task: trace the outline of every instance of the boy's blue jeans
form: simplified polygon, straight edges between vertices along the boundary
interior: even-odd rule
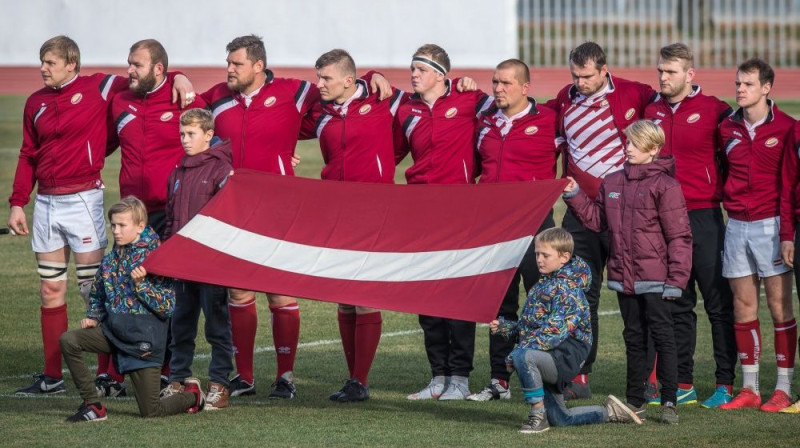
[[[567,408],[562,394],[555,391],[553,385],[557,382],[558,371],[554,360],[549,352],[526,348],[516,347],[510,355],[521,383],[526,402],[532,405],[543,401],[549,423],[554,426],[572,426],[607,422],[608,417],[604,406],[586,406]]]
[[[192,375],[191,367],[194,355],[199,315],[201,308],[205,317],[205,338],[211,346],[211,358],[209,368],[209,379],[229,388],[229,376],[233,369],[233,354],[230,316],[227,301],[227,289],[219,286],[187,281],[175,281],[176,304],[171,323],[172,340],[170,347],[172,354],[170,362],[170,381],[181,382]]]

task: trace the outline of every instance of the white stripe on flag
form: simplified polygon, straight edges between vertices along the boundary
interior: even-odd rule
[[[345,280],[399,282],[440,280],[487,274],[517,267],[532,241],[533,236],[527,236],[514,240],[468,249],[408,253],[359,251],[318,247],[280,240],[241,229],[208,216],[197,215],[177,233],[198,243],[236,258],[263,266],[293,273],[318,277]]]

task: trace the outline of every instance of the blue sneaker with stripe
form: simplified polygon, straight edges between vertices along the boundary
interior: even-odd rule
[[[697,394],[695,389],[693,386],[689,389],[677,388],[677,400],[676,404],[679,405],[697,404]],[[656,394],[650,396],[647,403],[652,406],[661,405],[661,400],[660,395]]]
[[[728,392],[728,388],[722,385],[717,387],[714,393],[706,400],[700,405],[704,408],[717,408],[722,405],[729,403],[732,399],[732,395]]]

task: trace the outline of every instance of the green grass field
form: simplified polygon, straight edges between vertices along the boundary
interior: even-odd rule
[[[364,403],[339,405],[328,402],[327,394],[339,389],[348,376],[339,341],[335,304],[301,301],[302,329],[295,373],[299,397],[289,402],[268,401],[266,397],[275,369],[266,299],[259,297],[260,326],[257,340],[256,371],[257,396],[233,399],[230,409],[151,420],[140,419],[132,398],[108,401],[109,421],[98,424],[69,425],[62,421],[77,408],[80,400],[67,374],[68,392],[57,397],[19,398],[13,395],[14,390],[31,382],[31,374],[42,370],[39,312],[38,278],[29,238],[1,236],[0,245],[0,412],[5,435],[0,440],[0,446],[278,446],[531,446],[540,441],[550,446],[702,446],[751,447],[796,445],[800,437],[800,416],[767,414],[755,411],[725,412],[692,406],[679,408],[681,424],[672,427],[649,421],[644,425],[596,425],[587,427],[555,428],[541,436],[521,435],[516,431],[527,415],[516,378],[512,378],[513,400],[500,402],[406,402],[405,396],[426,384],[430,375],[416,316],[390,312],[384,313],[384,333],[370,378],[372,399]],[[600,404],[607,393],[624,397],[625,362],[622,327],[614,294],[606,290],[601,301],[600,353],[591,379],[594,397],[578,404]],[[20,143],[22,96],[0,96],[0,197],[9,197]],[[702,400],[713,392],[714,382],[708,322],[700,305],[698,309],[698,342],[695,367],[696,386]],[[762,307],[764,346],[761,373],[763,394],[771,393],[776,379],[769,313]],[[470,387],[476,391],[488,381],[488,329],[484,326],[478,328],[474,369]],[[298,175],[318,178],[321,162],[316,141],[299,145],[302,161]],[[117,199],[118,152],[108,159],[104,174],[107,205]],[[84,309],[70,272],[69,325],[74,329]],[[199,337],[195,374],[206,381],[209,349]],[[796,117],[800,116],[800,102],[780,104]],[[563,203],[557,204],[557,223],[563,213]],[[800,380],[794,379],[794,389],[800,392]],[[657,416],[657,408],[651,408],[650,418]],[[398,182],[402,177],[403,165],[398,169]]]

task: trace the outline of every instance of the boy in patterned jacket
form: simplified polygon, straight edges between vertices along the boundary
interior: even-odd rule
[[[632,410],[611,394],[607,397],[603,406],[566,407],[563,391],[584,363],[591,347],[592,336],[588,303],[584,293],[591,283],[591,270],[582,258],[572,255],[574,243],[571,234],[562,228],[549,228],[535,236],[535,250],[537,265],[541,274],[539,281],[530,291],[518,322],[501,318],[490,323],[490,331],[510,340],[516,339],[516,344],[506,361],[509,371],[517,370],[526,402],[531,406],[528,420],[520,429],[520,433],[540,433],[548,430],[550,425],[565,426],[612,422],[641,424],[642,420]]]
[[[116,371],[131,377],[140,413],[143,417],[156,417],[186,412],[193,413],[203,409],[205,398],[197,379],[187,380],[185,392],[159,400],[161,367],[164,360],[169,319],[176,303],[171,281],[159,276],[148,275],[142,264],[147,256],[160,245],[160,240],[151,227],[147,226],[147,209],[137,197],[129,196],[109,208],[108,215],[115,242],[113,250],[104,256],[90,292],[89,308],[85,318],[81,320],[81,328],[64,333],[60,339],[61,350],[83,402],[75,414],[67,418],[67,422],[100,421],[106,420],[106,408],[98,399],[93,376],[82,357],[84,352],[112,354]]]

